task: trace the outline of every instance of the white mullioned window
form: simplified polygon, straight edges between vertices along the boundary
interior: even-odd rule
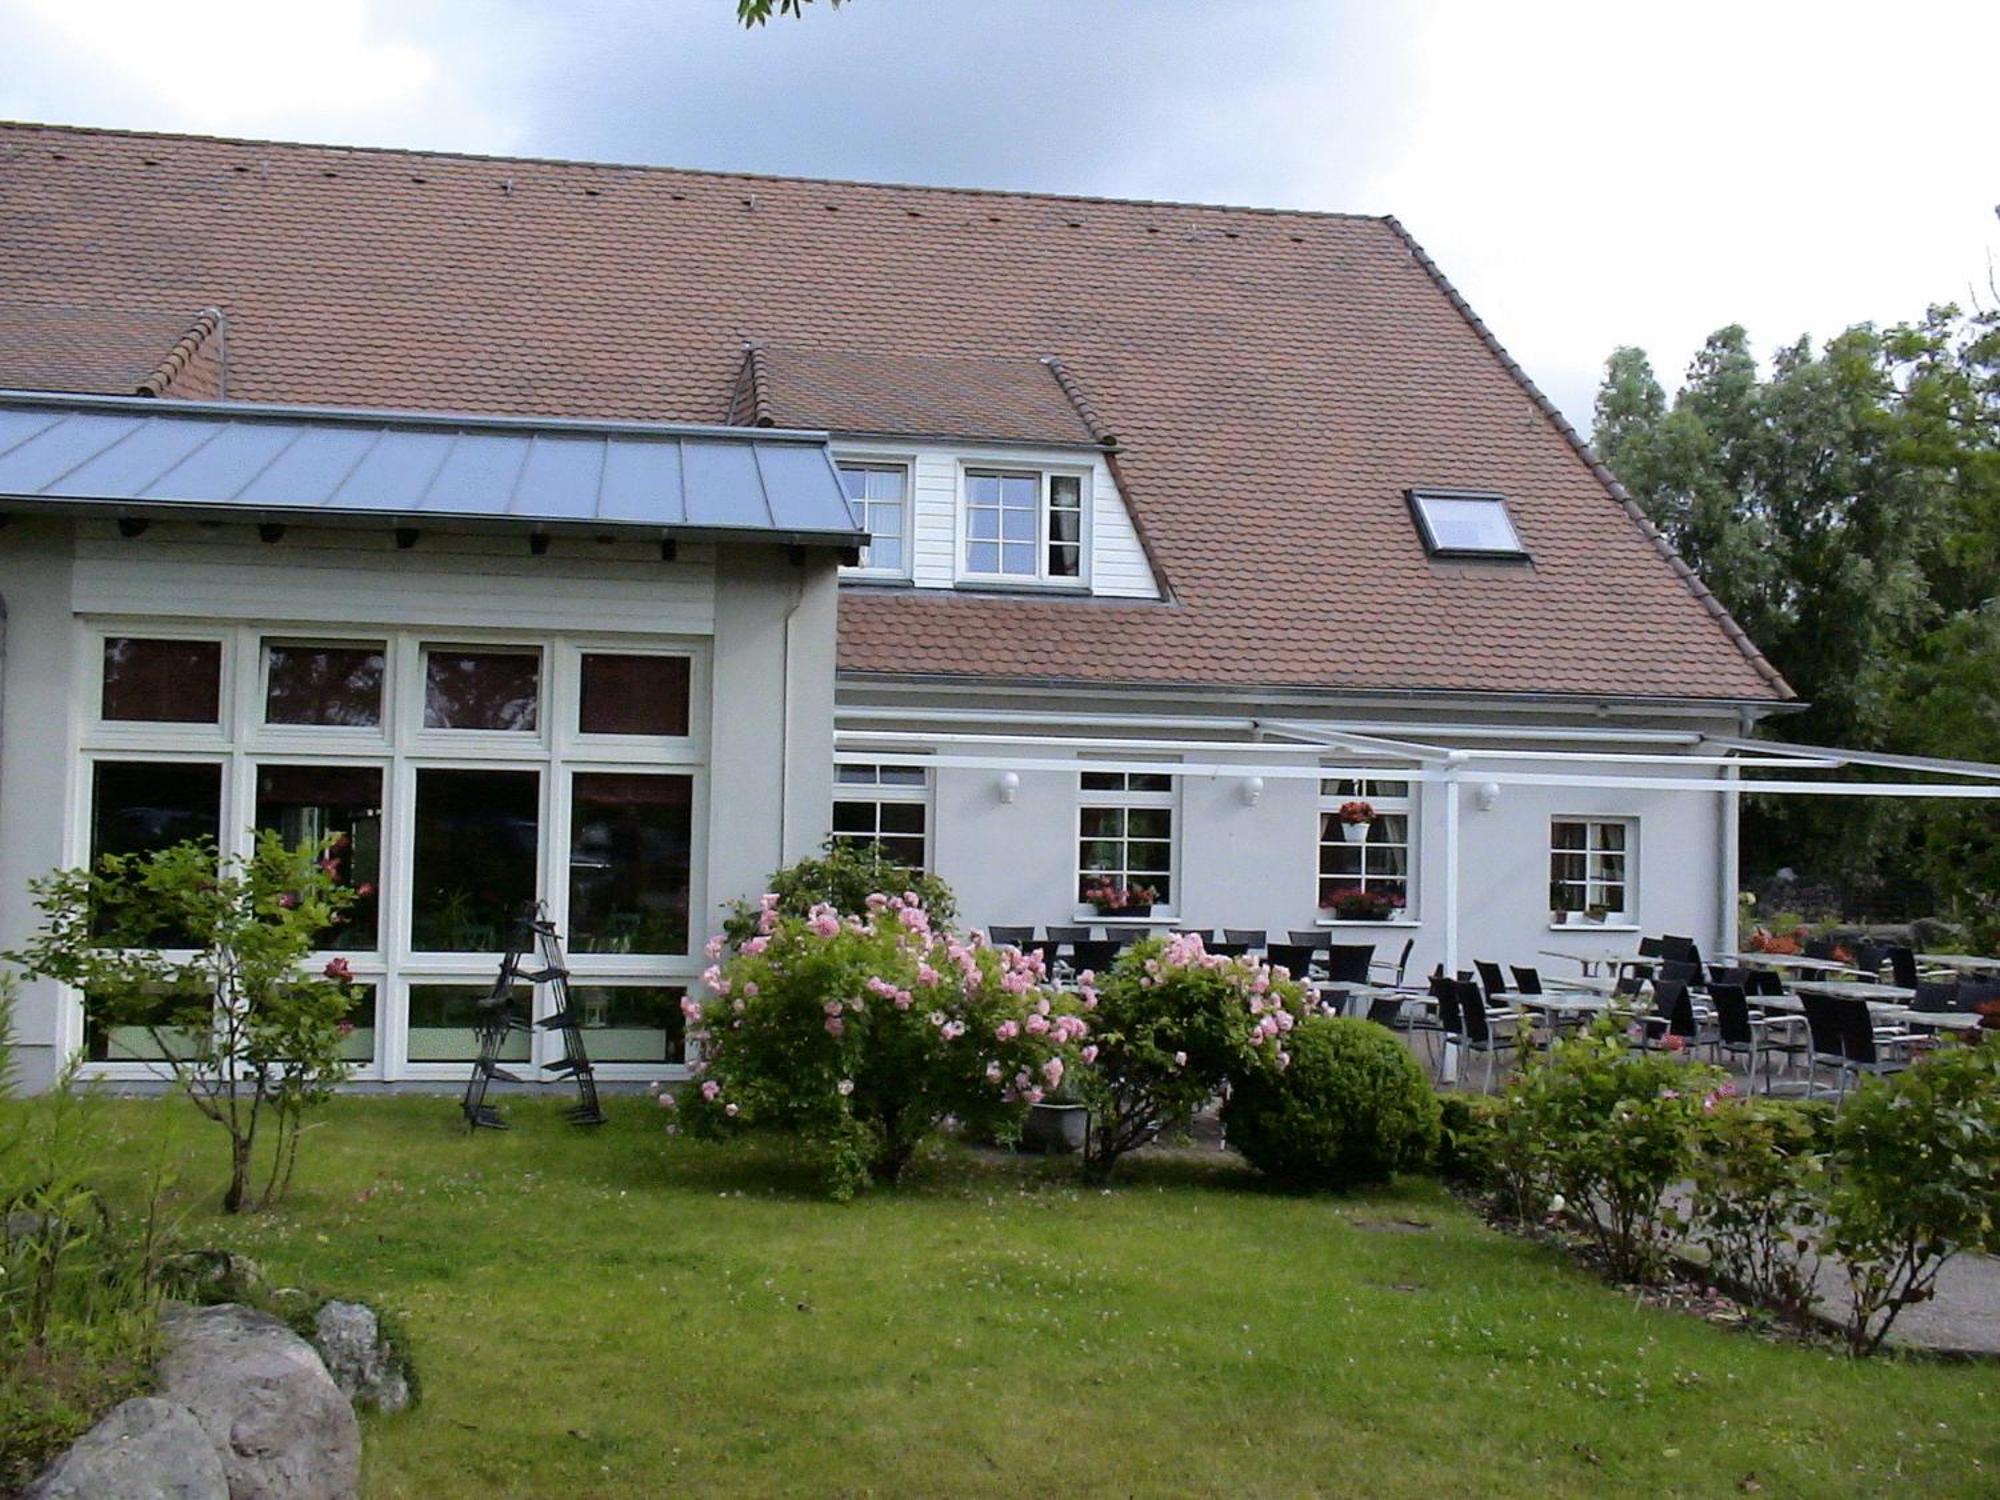
[[[930,788],[927,768],[913,764],[842,764],[835,767],[835,789],[832,813],[832,835],[838,842],[854,846],[878,844],[885,854],[912,871],[923,872],[929,869],[928,833]]]
[[[859,522],[870,535],[870,541],[861,551],[858,566],[847,571],[907,578],[911,570],[910,467],[902,462],[842,460],[838,466],[845,492]]]
[[[1551,820],[1550,861],[1550,905],[1552,914],[1581,913],[1614,922],[1630,921],[1636,913],[1635,893],[1637,826],[1636,819],[1558,816]]]
[[[1175,803],[1174,778],[1166,772],[1084,771],[1080,773],[1077,900],[1081,907],[1093,904],[1092,891],[1150,891],[1153,904],[1171,909],[1174,901]]]
[[[963,470],[962,574],[967,577],[1051,584],[1082,583],[1086,576],[1085,541],[1086,485],[1083,473],[979,466]]]
[[[310,962],[344,959],[355,977],[357,999],[346,1049],[358,1077],[459,1076],[474,1054],[477,999],[487,993],[516,919],[541,900],[565,937],[590,1049],[614,1077],[651,1074],[684,1061],[679,998],[698,976],[706,818],[707,642],[462,630],[323,631],[134,620],[94,624],[79,634],[88,680],[97,690],[80,725],[69,857],[80,864],[106,852],[146,853],[195,836],[213,839],[226,854],[247,854],[259,829],[276,830],[288,843],[325,840],[352,906]],[[115,1076],[149,1072],[159,1053],[143,1028],[104,1028],[84,1017],[79,1036],[87,1060]],[[517,1062],[539,1061],[554,1039],[525,1033],[509,1040]]]
[[[1416,829],[1415,784],[1404,780],[1323,778],[1320,784],[1318,846],[1319,850],[1317,904],[1322,912],[1337,918],[1350,915],[1372,920],[1413,918],[1416,914]],[[1361,837],[1353,837],[1340,809],[1357,802],[1366,804],[1374,812]]]

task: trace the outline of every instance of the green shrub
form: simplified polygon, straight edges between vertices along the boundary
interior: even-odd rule
[[[1832,1181],[1825,1248],[1844,1261],[1848,1280],[1847,1339],[1854,1353],[1877,1350],[1902,1309],[1931,1298],[1938,1273],[1958,1252],[2000,1250],[2000,1044],[1946,1044],[1899,1075],[1866,1082],[1850,1096],[1832,1125]]]
[[[1184,935],[1168,939],[1150,938],[1127,949],[1105,975],[1080,974],[1079,990],[1089,1023],[1089,1043],[1081,1050],[1077,1092],[1093,1111],[1085,1171],[1102,1179],[1125,1154],[1154,1140],[1169,1121],[1191,1117],[1230,1080],[1252,1071],[1260,1057],[1283,1058],[1287,1037],[1307,1012],[1303,988],[1249,957],[1228,958],[1207,953],[1198,936]]]
[[[1693,1170],[1690,1238],[1707,1252],[1713,1270],[1737,1288],[1796,1323],[1806,1324],[1813,1313],[1825,1195],[1824,1117],[1784,1101],[1733,1100],[1712,1111],[1699,1137]]]
[[[948,885],[936,875],[911,870],[887,855],[878,844],[855,845],[829,837],[820,856],[798,861],[772,875],[768,891],[780,916],[807,919],[814,907],[826,905],[842,916],[867,916],[869,896],[887,893],[913,895],[937,928],[949,928],[956,919],[955,899]],[[765,903],[743,901],[733,905],[723,930],[729,944],[736,947],[757,934]]]
[[[1643,1282],[1657,1279],[1686,1222],[1668,1195],[1692,1170],[1697,1133],[1706,1114],[1734,1089],[1723,1070],[1658,1053],[1629,1050],[1620,1019],[1612,1014],[1581,1034],[1557,1042],[1547,1053],[1531,1053],[1503,1096],[1499,1149],[1503,1160],[1516,1155],[1506,1170],[1519,1174],[1522,1216],[1531,1216],[1534,1199],[1547,1187],[1550,1209],[1566,1209],[1585,1224],[1614,1279]]]
[[[1501,1102],[1488,1096],[1453,1092],[1436,1095],[1440,1109],[1438,1150],[1436,1156],[1437,1173],[1444,1180],[1477,1190],[1493,1186],[1496,1169],[1496,1125]]]
[[[895,1181],[920,1143],[950,1117],[1003,1140],[1017,1130],[1021,1112],[1063,1082],[1083,1020],[1056,1011],[1050,994],[1038,988],[1041,959],[967,940],[934,926],[928,911],[900,895],[876,892],[864,899],[865,914],[844,916],[824,902],[801,917],[783,916],[777,895],[766,896],[754,931],[703,975],[710,996],[683,1002],[700,1056],[691,1070],[698,1081],[672,1103],[688,1128],[706,1134],[759,1126],[796,1133],[822,1157],[832,1195],[845,1199],[870,1181]]]
[[[1299,1022],[1285,1042],[1289,1062],[1281,1067],[1268,1060],[1238,1073],[1221,1116],[1228,1140],[1258,1171],[1295,1186],[1340,1189],[1389,1181],[1396,1173],[1421,1170],[1430,1164],[1438,1147],[1440,1107],[1416,1059],[1394,1034],[1365,1020],[1320,1016]]]

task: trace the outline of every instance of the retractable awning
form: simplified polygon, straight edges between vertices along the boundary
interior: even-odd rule
[[[236,519],[279,524],[373,525],[460,530],[511,529],[854,548],[867,540],[848,505],[825,432],[529,418],[0,392],[0,512],[66,512],[121,518]]]

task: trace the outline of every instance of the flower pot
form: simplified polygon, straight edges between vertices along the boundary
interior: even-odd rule
[[[1152,916],[1153,903],[1133,903],[1117,907],[1106,907],[1100,906],[1095,908],[1098,916],[1108,918],[1144,918]]]
[[[1088,1107],[1078,1104],[1039,1103],[1030,1107],[1023,1124],[1022,1145],[1026,1148],[1052,1154],[1072,1154],[1083,1149],[1086,1139],[1088,1120]]]
[[[1365,842],[1371,825],[1365,822],[1345,822],[1341,824],[1343,838],[1350,843],[1360,843]]]

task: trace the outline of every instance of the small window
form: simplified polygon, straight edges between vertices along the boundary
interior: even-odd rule
[[[1413,916],[1415,823],[1411,783],[1405,780],[1323,778],[1320,785],[1318,906],[1322,912],[1349,919],[1400,920]],[[1342,810],[1357,802],[1365,802],[1374,816],[1357,824],[1342,816]]]
[[[385,653],[380,645],[341,646],[273,643],[266,645],[266,722],[275,725],[373,728],[381,725]]]
[[[1083,576],[1084,520],[1084,484],[1080,475],[1024,470],[967,469],[964,476],[964,537],[963,573],[970,576],[1050,583],[1080,581]]]
[[[104,641],[101,717],[108,721],[166,723],[213,724],[219,722],[221,651],[220,641],[111,637]]]
[[[838,843],[852,846],[879,845],[885,855],[915,872],[927,869],[928,775],[923,766],[849,764],[836,767],[837,794],[832,809],[832,835]]]
[[[490,1018],[484,1003],[492,995],[492,983],[473,984],[413,984],[408,988],[407,1057],[411,1063],[467,1063],[479,1058],[479,1030]],[[507,1030],[497,1055],[500,1062],[526,1063],[530,1058],[530,1034],[525,1025]],[[517,985],[506,1009],[523,1024],[529,1020],[529,986]]]
[[[499,953],[536,896],[540,825],[540,776],[534,770],[466,770],[425,767],[416,771],[411,891],[411,947],[419,951]]]
[[[571,983],[570,1004],[586,1034],[587,1051],[595,1063],[679,1063],[685,1061],[684,1016],[680,1005],[686,991],[677,987]]]
[[[1413,490],[1407,493],[1428,553],[1448,557],[1525,558],[1527,554],[1514,527],[1503,497],[1496,493],[1432,490]]]
[[[1575,912],[1593,920],[1624,921],[1632,916],[1633,849],[1635,825],[1628,819],[1586,819],[1558,818],[1551,822],[1550,901],[1552,915],[1559,920]]]
[[[533,649],[515,650],[431,645],[425,649],[425,727],[431,729],[511,731],[534,731],[539,723],[540,652]]]
[[[903,575],[909,572],[907,506],[908,470],[898,464],[841,463],[839,467],[845,491],[859,522],[871,538],[861,550],[858,569],[878,573]]]
[[[325,949],[367,951],[379,946],[379,883],[381,875],[383,816],[383,773],[381,767],[316,764],[264,764],[257,769],[255,818],[257,829],[276,831],[289,847],[330,841],[323,867],[350,891],[349,906],[337,928],[320,936],[318,946]]]
[[[1151,892],[1152,902],[1171,907],[1173,898],[1174,799],[1172,775],[1161,773],[1097,771],[1080,773],[1079,846],[1077,893],[1079,904],[1092,904],[1094,891]]]
[[[582,655],[578,730],[590,734],[684,737],[689,733],[690,667],[687,657],[664,655],[621,655],[592,652]]]
[[[578,772],[572,780],[569,936],[572,951],[582,953],[682,954],[688,949],[691,854],[692,779],[684,775]]]

